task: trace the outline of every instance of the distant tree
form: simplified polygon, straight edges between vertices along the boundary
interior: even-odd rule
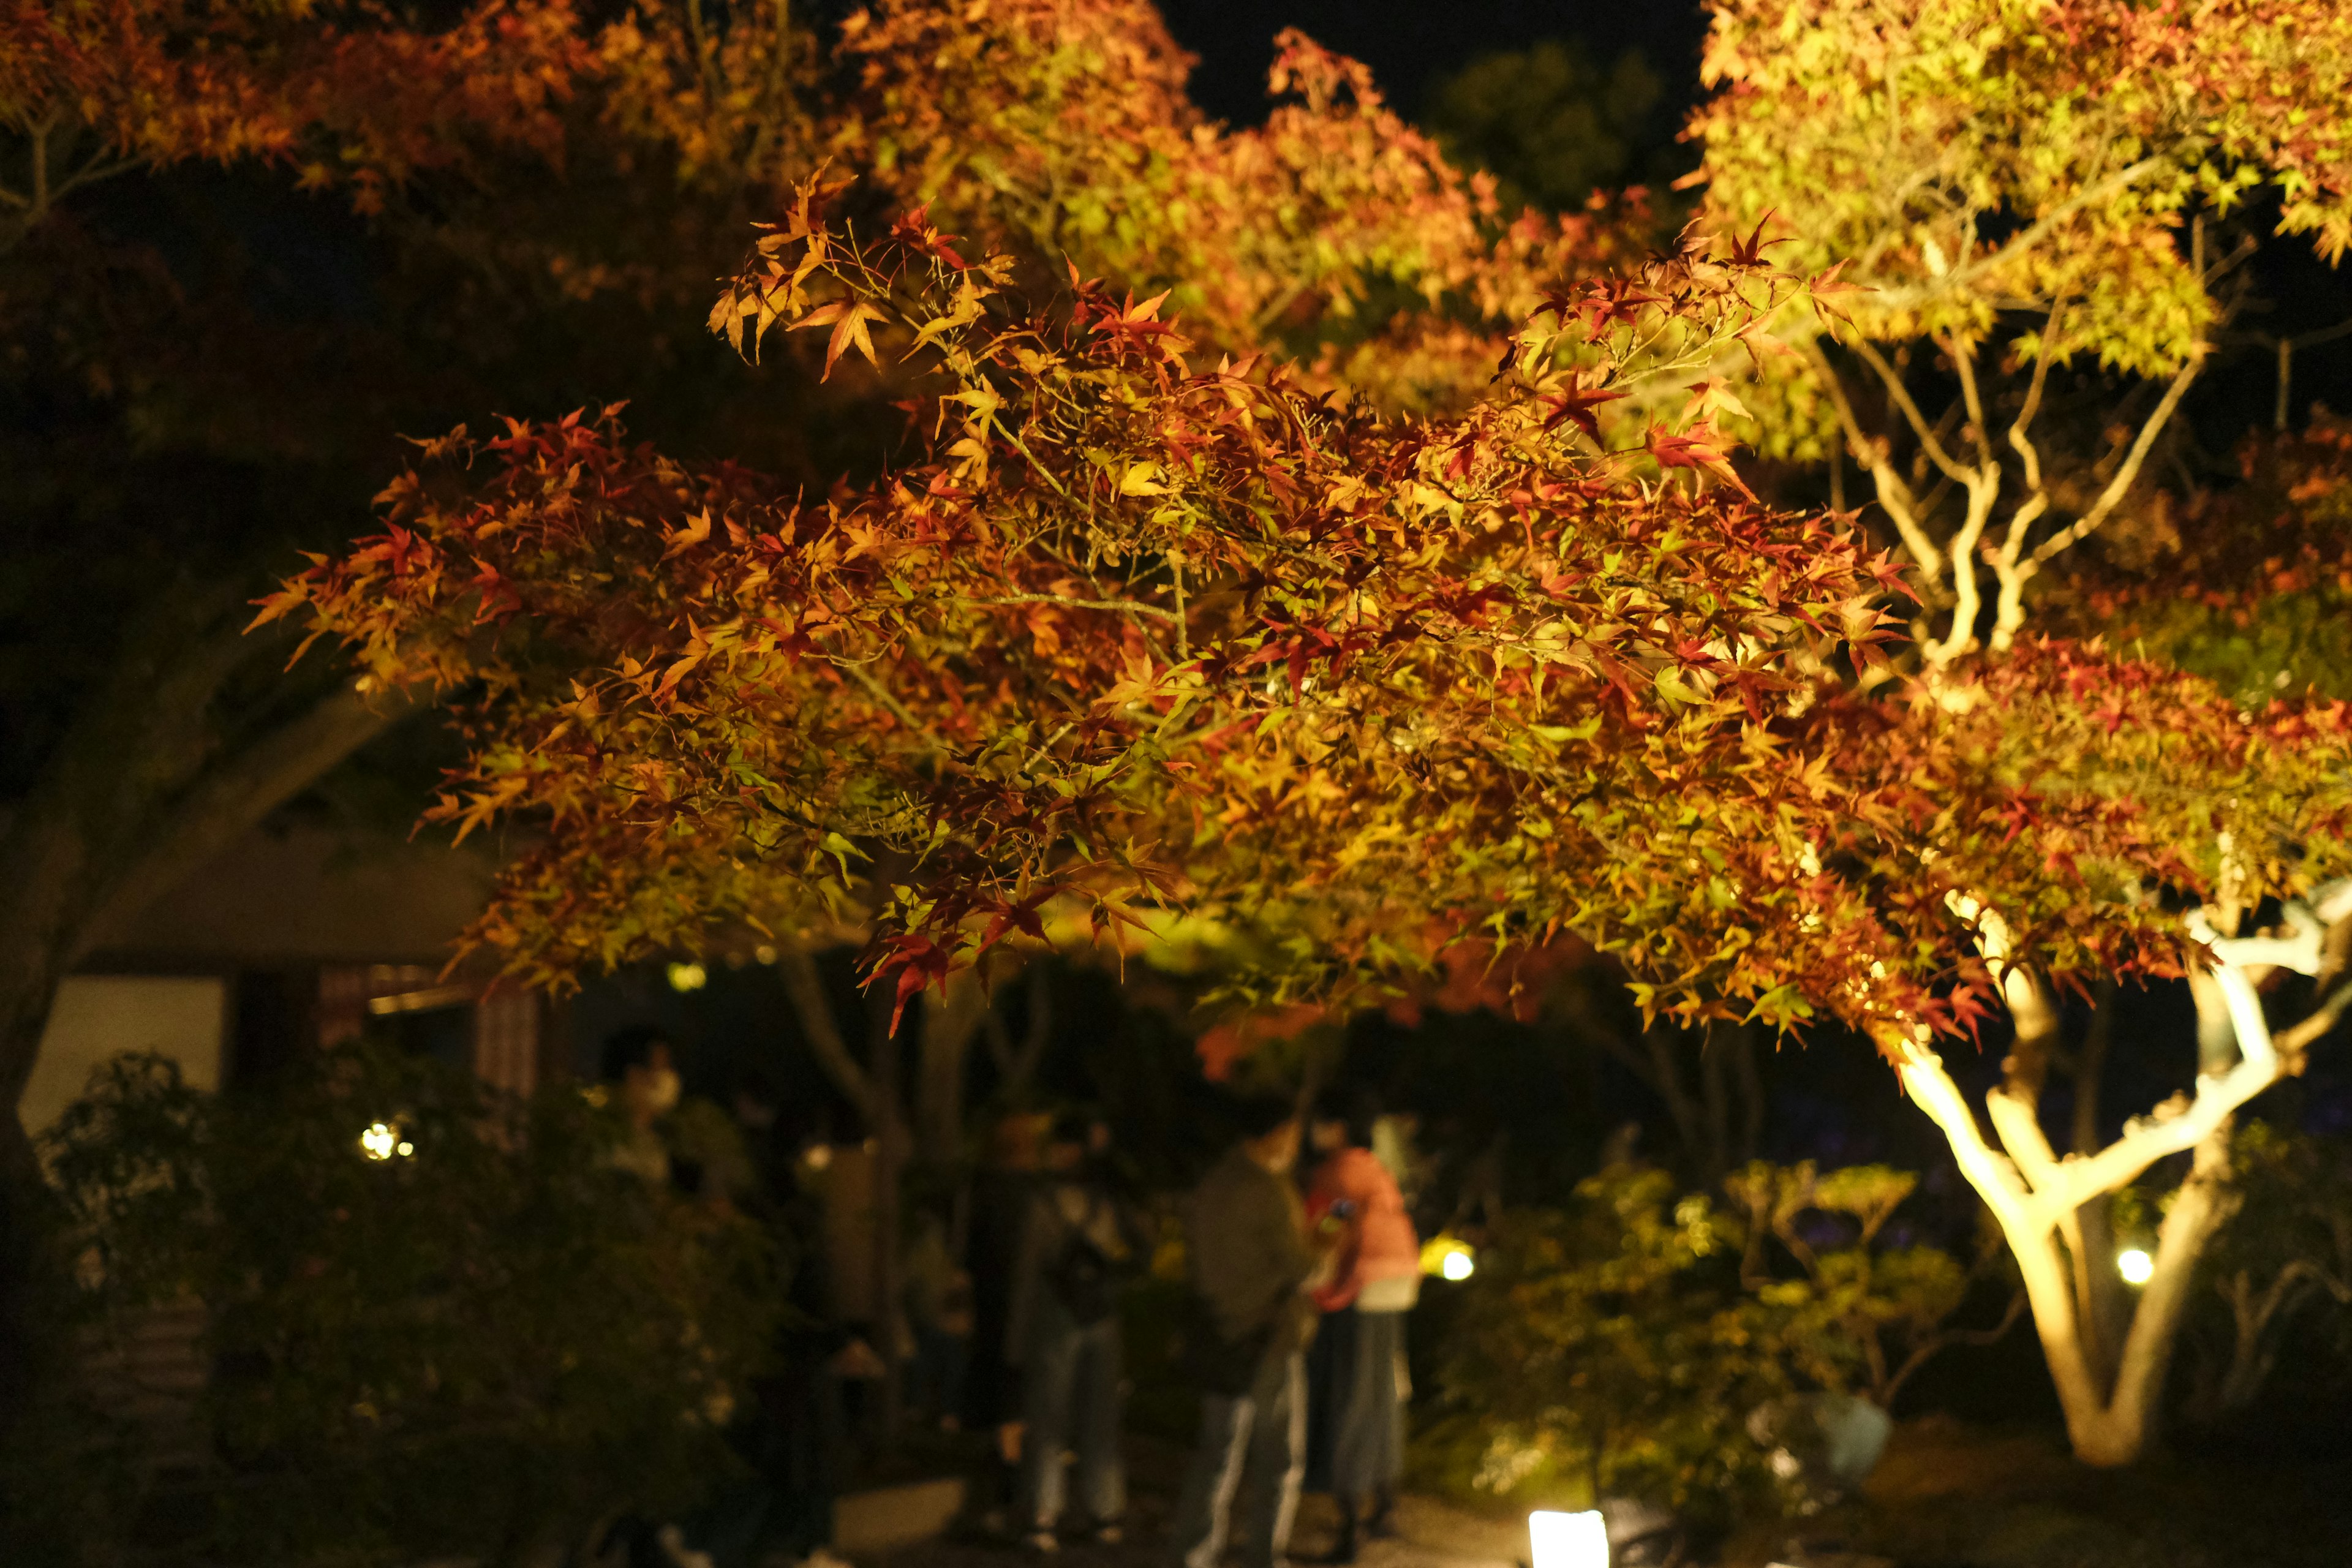
[[[1956,1345],[1990,1343],[2000,1338],[2023,1313],[2026,1300],[2017,1290],[1997,1323],[1974,1330],[1951,1326],[1976,1284],[2002,1256],[1998,1232],[1988,1224],[1977,1258],[1968,1264],[1934,1244],[1900,1236],[1889,1226],[1918,1184],[1917,1174],[1876,1164],[1822,1172],[1810,1161],[1781,1168],[1757,1161],[1733,1173],[1722,1186],[1746,1224],[1742,1275],[1800,1374],[1817,1389],[1855,1393],[1889,1410],[1908,1381],[1937,1354]]]
[[[2101,531],[2129,499],[2245,292],[2244,261],[2259,240],[2248,205],[2274,196],[2279,236],[2305,236],[2331,261],[2352,241],[2342,174],[2352,127],[2327,108],[2352,65],[2352,23],[2336,7],[2304,0],[2238,0],[2195,13],[2096,0],[1988,0],[1895,13],[1864,0],[1719,0],[1704,69],[1717,93],[1694,115],[1711,214],[1786,237],[1792,266],[1843,268],[1849,330],[1815,335],[1761,431],[1768,451],[1825,456],[1831,437],[1873,480],[1873,496],[1919,575],[1922,654],[1941,664],[1979,646],[2006,650],[2025,629],[2030,586],[2054,563]]]
[[[1640,51],[1627,51],[1603,69],[1575,42],[1543,40],[1524,50],[1483,54],[1433,86],[1421,119],[1455,164],[1494,175],[1497,200],[1506,211],[1530,205],[1556,212],[1574,212],[1598,194],[1637,184],[1662,189],[1686,170],[1675,154],[1673,117],[1664,82]]]
[[[2338,1137],[2292,1132],[2257,1122],[2242,1130],[2233,1143],[2229,1185],[2231,1222],[2200,1266],[2200,1281],[2212,1291],[2200,1305],[2200,1326],[2213,1329],[2191,1387],[2190,1411],[2208,1420],[2245,1413],[2270,1389],[2283,1356],[2300,1343],[2335,1344],[2340,1356],[2352,1326],[2352,1158]]]

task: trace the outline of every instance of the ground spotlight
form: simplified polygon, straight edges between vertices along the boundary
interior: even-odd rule
[[[1599,1511],[1571,1512],[1538,1510],[1528,1517],[1533,1568],[1609,1568],[1609,1545],[1604,1520]]]

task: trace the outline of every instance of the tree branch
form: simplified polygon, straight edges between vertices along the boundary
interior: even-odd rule
[[[2061,202],[1993,253],[1979,260],[1967,260],[1931,283],[1910,289],[1888,291],[1881,302],[1895,309],[1912,309],[1961,285],[1976,275],[2000,268],[2032,250],[2055,227],[2080,211],[2104,201],[2165,165],[2164,158],[2153,156],[2141,160],[2086,187]]]
[[[2090,510],[2070,526],[2045,541],[2030,556],[2028,577],[2038,572],[2045,563],[2096,530],[2124,498],[2137,479],[2147,454],[2202,368],[2205,349],[2202,342],[2174,378],[2141,429],[2125,460]]]
[[[1979,452],[1979,469],[1991,469],[1997,465],[1990,443],[1979,386],[1975,371],[1974,351],[1956,335],[1942,344],[1948,356],[1952,360],[1962,385],[1964,403],[1969,422],[1968,434]]]
[[[2012,1161],[1993,1150],[1985,1138],[1965,1098],[1937,1054],[1922,1044],[1907,1047],[1898,1065],[1898,1076],[1906,1092],[1945,1132],[1964,1175],[1992,1208],[2005,1230],[2015,1236],[2024,1224],[2033,1196]]]
[[[2191,1103],[2166,1116],[2162,1108],[2152,1117],[2134,1120],[2116,1142],[2087,1159],[2065,1161],[2061,1168],[2063,1176],[2047,1194],[2036,1193],[2035,1203],[2054,1219],[2058,1209],[2076,1207],[2093,1194],[2119,1190],[2159,1159],[2197,1147],[2236,1110],[2278,1079],[2281,1066],[2252,980],[2241,966],[2224,963],[2214,965],[2212,973],[2224,995],[2236,1033],[2241,1060],[2224,1075],[2200,1077]]]
[[[1947,454],[1930,422],[1927,421],[1898,374],[1869,341],[1857,335],[1853,348],[1880,377],[1895,404],[1905,416],[1932,461],[1956,482],[1968,483],[1969,470]]]
[[[1926,532],[1915,494],[1888,461],[1876,442],[1864,429],[1852,406],[1840,375],[1817,342],[1808,345],[1815,368],[1829,393],[1850,452],[1873,476],[1881,507],[1885,510],[1921,573],[1924,586],[1931,591],[1940,586],[1945,563],[1942,552]]]
[[[2000,1320],[1990,1329],[1966,1331],[1948,1331],[1937,1333],[1915,1349],[1892,1376],[1885,1380],[1880,1405],[1883,1409],[1891,1405],[1908,1379],[1934,1355],[1955,1345],[1988,1346],[2003,1339],[2027,1310],[2028,1294],[2021,1289],[2014,1290]]]
[[[803,1034],[824,1071],[857,1109],[870,1129],[881,1124],[874,1083],[847,1047],[824,986],[810,952],[794,945],[780,954],[779,970]]]
[[[194,784],[140,858],[113,879],[107,899],[74,956],[80,957],[110,929],[117,928],[204,866],[278,807],[414,709],[407,698],[395,696],[371,702],[345,681],[300,715],[233,754]]]
[[[2063,298],[2053,305],[2043,329],[2026,398],[2008,433],[2008,441],[2022,460],[2028,494],[2011,517],[2001,548],[1991,560],[1999,588],[1992,647],[1998,651],[2008,650],[2023,621],[2022,594],[2033,573],[2020,570],[2020,562],[2032,525],[2047,511],[2050,502],[2039,451],[2030,437],[2030,428],[2039,411],[2054,354],[2053,345],[2060,336],[2067,301]]]

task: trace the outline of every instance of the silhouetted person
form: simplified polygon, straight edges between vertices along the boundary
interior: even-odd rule
[[[1066,1500],[1065,1453],[1074,1454],[1078,1503],[1099,1542],[1119,1541],[1126,1502],[1125,1474],[1120,1447],[1123,1361],[1118,1292],[1144,1251],[1140,1229],[1110,1189],[1103,1167],[1108,1129],[1086,1117],[1059,1117],[1048,1139],[1043,1173],[1033,1189],[1013,1279],[1007,1331],[1007,1359],[1022,1377],[1024,1426],[1018,1523],[1033,1549],[1053,1552]]]
[[[1302,1352],[1314,1330],[1314,1309],[1306,1292],[1318,1269],[1292,1176],[1299,1149],[1299,1123],[1287,1102],[1251,1101],[1243,1110],[1244,1139],[1212,1168],[1190,1200],[1187,1219],[1192,1305],[1185,1368],[1203,1393],[1198,1444],[1175,1510],[1171,1544],[1182,1568],[1215,1568],[1222,1558],[1238,1492],[1245,1502],[1237,1533],[1244,1568],[1278,1568],[1285,1559],[1304,1468],[1306,1411]]]

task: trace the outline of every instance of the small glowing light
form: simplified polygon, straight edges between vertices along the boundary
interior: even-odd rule
[[[675,991],[682,993],[696,991],[704,987],[708,979],[707,971],[701,963],[694,962],[670,963],[667,972],[668,983]]]
[[[412,1157],[415,1150],[413,1142],[404,1140],[397,1144],[396,1152],[403,1157]]]
[[[761,944],[754,951],[754,957],[761,965],[772,965],[777,962],[779,954],[777,949],[772,945]]]
[[[2147,1251],[2139,1248],[2130,1248],[2117,1254],[2116,1266],[2121,1276],[2127,1283],[2136,1286],[2145,1285],[2154,1274],[2154,1260]]]
[[[394,1129],[385,1122],[378,1121],[371,1124],[360,1136],[358,1142],[362,1153],[371,1160],[384,1161],[392,1158],[401,1143]]]
[[[822,1172],[828,1168],[833,1160],[833,1151],[829,1145],[821,1142],[811,1144],[803,1152],[803,1159],[811,1171]]]
[[[1532,1568],[1609,1568],[1609,1548],[1605,1522],[1599,1511],[1568,1512],[1538,1510],[1528,1516],[1532,1555]]]
[[[1438,1277],[1455,1283],[1466,1279],[1475,1272],[1475,1253],[1467,1244],[1450,1235],[1439,1234],[1423,1243],[1420,1261],[1420,1270],[1425,1276]]]

